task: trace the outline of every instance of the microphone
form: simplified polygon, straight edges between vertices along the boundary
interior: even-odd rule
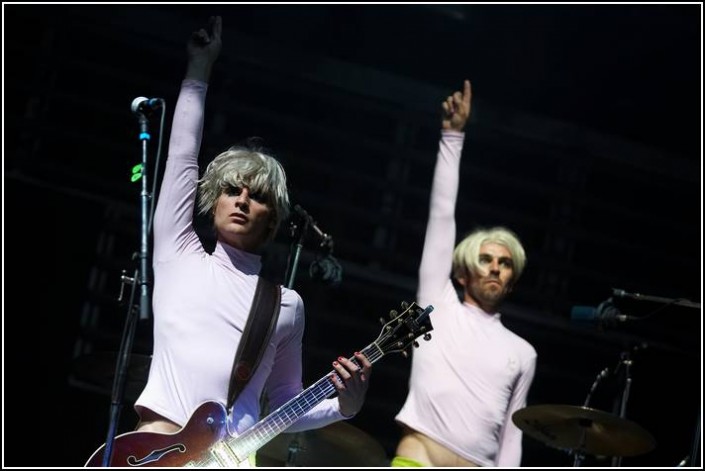
[[[641,319],[637,317],[621,314],[613,304],[611,298],[600,304],[597,308],[590,306],[573,306],[571,310],[571,320],[585,322],[594,322],[601,326],[604,325],[613,325],[619,322],[623,322]]]
[[[162,107],[163,99],[159,98],[155,98],[149,99],[145,97],[137,97],[132,101],[131,108],[132,112],[136,114],[144,114],[152,112]]]
[[[656,302],[694,308],[700,309],[701,304],[686,299],[678,298],[668,298],[657,296],[645,295],[637,293],[631,293],[624,291],[626,290],[612,288],[613,297],[614,296],[621,298],[628,298],[636,300]]]
[[[301,216],[316,233],[321,239],[320,247],[327,247],[332,253],[333,245],[333,240],[331,236],[320,229],[317,224],[313,219],[301,206],[297,204],[293,208],[295,212]]]

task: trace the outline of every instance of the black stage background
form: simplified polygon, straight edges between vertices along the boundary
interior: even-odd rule
[[[4,55],[3,312],[3,465],[80,467],[106,437],[113,365],[99,354],[116,351],[127,308],[116,303],[122,270],[135,271],[132,254],[139,249],[139,185],[130,182],[131,167],[140,160],[137,122],[129,107],[135,96],[162,97],[167,101],[165,140],[185,63],[184,39],[211,14],[223,15],[225,47],[209,90],[203,159],[248,136],[261,136],[288,169],[294,203],[302,205],[335,240],[335,256],[344,270],[341,284],[331,287],[308,275],[318,244],[312,237],[305,244],[295,284],[308,306],[304,356],[306,385],[327,373],[330,358],[362,348],[378,335],[378,318],[414,295],[438,131],[438,103],[468,78],[474,82],[473,118],[468,131],[458,212],[460,234],[478,225],[505,224],[520,233],[528,249],[528,270],[504,310],[504,323],[535,345],[540,358],[529,404],[581,405],[598,371],[616,364],[622,353],[636,348],[626,417],[654,435],[658,445],[651,453],[623,459],[624,466],[675,466],[700,448],[702,309],[629,299],[616,300],[621,313],[644,319],[601,329],[570,320],[571,305],[597,306],[617,288],[634,293],[700,302],[702,291],[702,5],[669,5],[11,5],[3,4]],[[405,396],[410,362],[391,355],[376,365],[365,409],[350,423],[391,455],[400,433],[393,419]],[[571,466],[572,456],[525,435],[524,466]],[[283,279],[291,239],[283,230],[266,256],[267,271]],[[321,466],[357,466],[367,449],[328,454],[323,450],[305,451],[328,459]],[[609,413],[620,390],[606,383],[597,390],[592,405]],[[134,353],[148,355],[152,344],[149,318],[139,324]],[[130,403],[123,410],[120,432],[135,426]],[[127,395],[133,399],[144,379],[137,370]],[[585,465],[606,466],[611,462],[588,455]],[[149,122],[154,136],[160,134],[157,116]],[[156,136],[150,149],[150,163],[155,166]]]

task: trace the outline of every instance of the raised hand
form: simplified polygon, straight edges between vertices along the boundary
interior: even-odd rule
[[[219,16],[210,17],[208,28],[201,28],[193,32],[187,44],[188,65],[187,78],[192,78],[208,82],[212,68],[220,53],[222,46],[222,18]]]
[[[465,125],[470,116],[471,110],[471,100],[472,94],[471,85],[469,80],[465,80],[464,85],[463,92],[457,91],[443,101],[442,106],[443,110],[442,115],[442,129],[446,130],[463,131]]]

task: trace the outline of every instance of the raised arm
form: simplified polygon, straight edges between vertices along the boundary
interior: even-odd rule
[[[432,185],[429,216],[419,274],[418,301],[424,305],[430,303],[439,296],[450,281],[450,275],[456,230],[455,211],[459,181],[459,169],[464,137],[464,128],[471,111],[471,83],[465,79],[462,93],[457,91],[443,101],[442,106],[441,135]]]
[[[157,204],[154,221],[154,253],[155,261],[164,261],[176,255],[181,251],[200,243],[192,226],[198,176],[198,155],[202,137],[206,92],[213,65],[220,53],[221,45],[222,21],[220,17],[211,17],[208,31],[201,29],[193,32],[187,44],[188,65],[174,112],[165,171]]]

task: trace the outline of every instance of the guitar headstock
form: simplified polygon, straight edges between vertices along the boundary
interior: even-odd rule
[[[386,354],[393,352],[399,352],[406,357],[408,355],[407,350],[411,345],[418,346],[416,340],[419,336],[423,335],[424,340],[430,340],[431,337],[430,332],[433,328],[429,316],[430,313],[434,308],[430,305],[423,309],[414,302],[410,304],[404,301],[401,304],[402,313],[400,313],[395,310],[390,311],[390,316],[391,320],[387,321],[383,318],[379,318],[383,326],[381,332],[374,344]]]

